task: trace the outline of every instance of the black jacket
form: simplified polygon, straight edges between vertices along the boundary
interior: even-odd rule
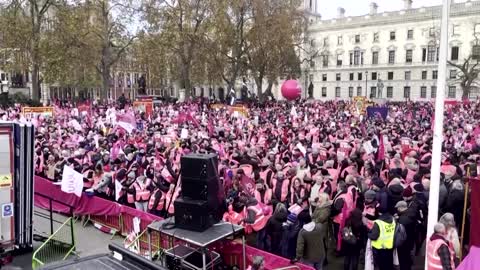
[[[276,254],[280,254],[279,253],[281,249],[281,245],[283,233],[283,223],[287,221],[287,213],[282,213],[278,214],[278,213],[272,216],[268,221],[265,228],[267,236],[270,238],[271,242],[272,251]]]
[[[387,190],[388,198],[388,209],[389,211],[392,215],[396,213],[395,205],[400,201],[403,200],[402,194],[404,189],[403,188],[402,186],[398,184],[399,185],[393,185],[389,186]]]

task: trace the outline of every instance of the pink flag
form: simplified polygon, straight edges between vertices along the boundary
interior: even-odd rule
[[[379,138],[380,142],[379,143],[379,147],[378,151],[379,151],[377,158],[377,161],[380,161],[385,159],[385,152],[384,139],[382,135],[380,133],[379,136],[380,134]]]
[[[250,178],[245,175],[244,174],[241,180],[241,185],[245,193],[246,193],[251,196],[253,196],[255,189],[255,183],[252,178]]]

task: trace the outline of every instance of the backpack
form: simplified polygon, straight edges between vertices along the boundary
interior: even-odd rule
[[[344,242],[350,245],[356,245],[358,240],[356,236],[354,235],[352,230],[351,227],[347,226],[343,228],[342,233],[342,238]]]
[[[396,223],[394,237],[394,248],[396,248],[401,247],[406,240],[407,239],[407,235],[404,225],[397,222]]]

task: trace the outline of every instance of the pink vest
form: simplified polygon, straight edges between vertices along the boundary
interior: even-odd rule
[[[246,210],[250,210],[255,212],[255,220],[253,224],[246,224],[246,231],[248,232],[252,230],[257,232],[263,229],[267,223],[269,217],[265,216],[263,210],[259,204],[255,204],[257,205],[247,207]]]
[[[453,250],[450,246],[445,240],[441,239],[437,239],[432,241],[429,240],[427,244],[426,252],[427,260],[427,270],[443,270],[443,266],[442,265],[441,260],[438,254],[438,251],[441,246],[445,244],[448,246],[450,252],[450,256],[451,268],[455,269],[454,261],[453,258],[455,258],[455,254]]]
[[[280,200],[281,202],[285,202],[286,201],[289,189],[289,180],[285,178],[282,183],[281,190],[281,196]],[[272,193],[275,192],[277,183],[277,179],[272,179],[273,186],[272,191]]]

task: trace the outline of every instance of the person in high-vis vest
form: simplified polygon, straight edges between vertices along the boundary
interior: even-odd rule
[[[244,214],[245,220],[245,229],[247,233],[256,232],[256,239],[257,247],[261,249],[265,247],[266,243],[265,242],[265,237],[266,233],[265,231],[265,227],[271,215],[266,213],[262,207],[255,198],[250,198],[246,203]]]
[[[445,225],[441,223],[437,223],[434,227],[434,234],[430,238],[427,243],[426,248],[427,266],[427,270],[454,270],[455,266],[454,261],[455,253],[449,242],[445,239],[446,235],[446,230]]]
[[[379,207],[378,211],[380,214],[379,218],[375,220],[372,229],[368,232],[368,237],[371,241],[372,250],[374,261],[375,266],[379,269],[384,270],[393,270],[393,260],[394,242],[395,228],[396,224],[392,215],[388,212],[388,208],[384,207]]]
[[[146,212],[148,209],[148,202],[150,198],[153,187],[151,184],[151,180],[146,178],[145,176],[139,176],[129,189],[128,192],[133,197],[135,204],[136,209],[139,210]]]

